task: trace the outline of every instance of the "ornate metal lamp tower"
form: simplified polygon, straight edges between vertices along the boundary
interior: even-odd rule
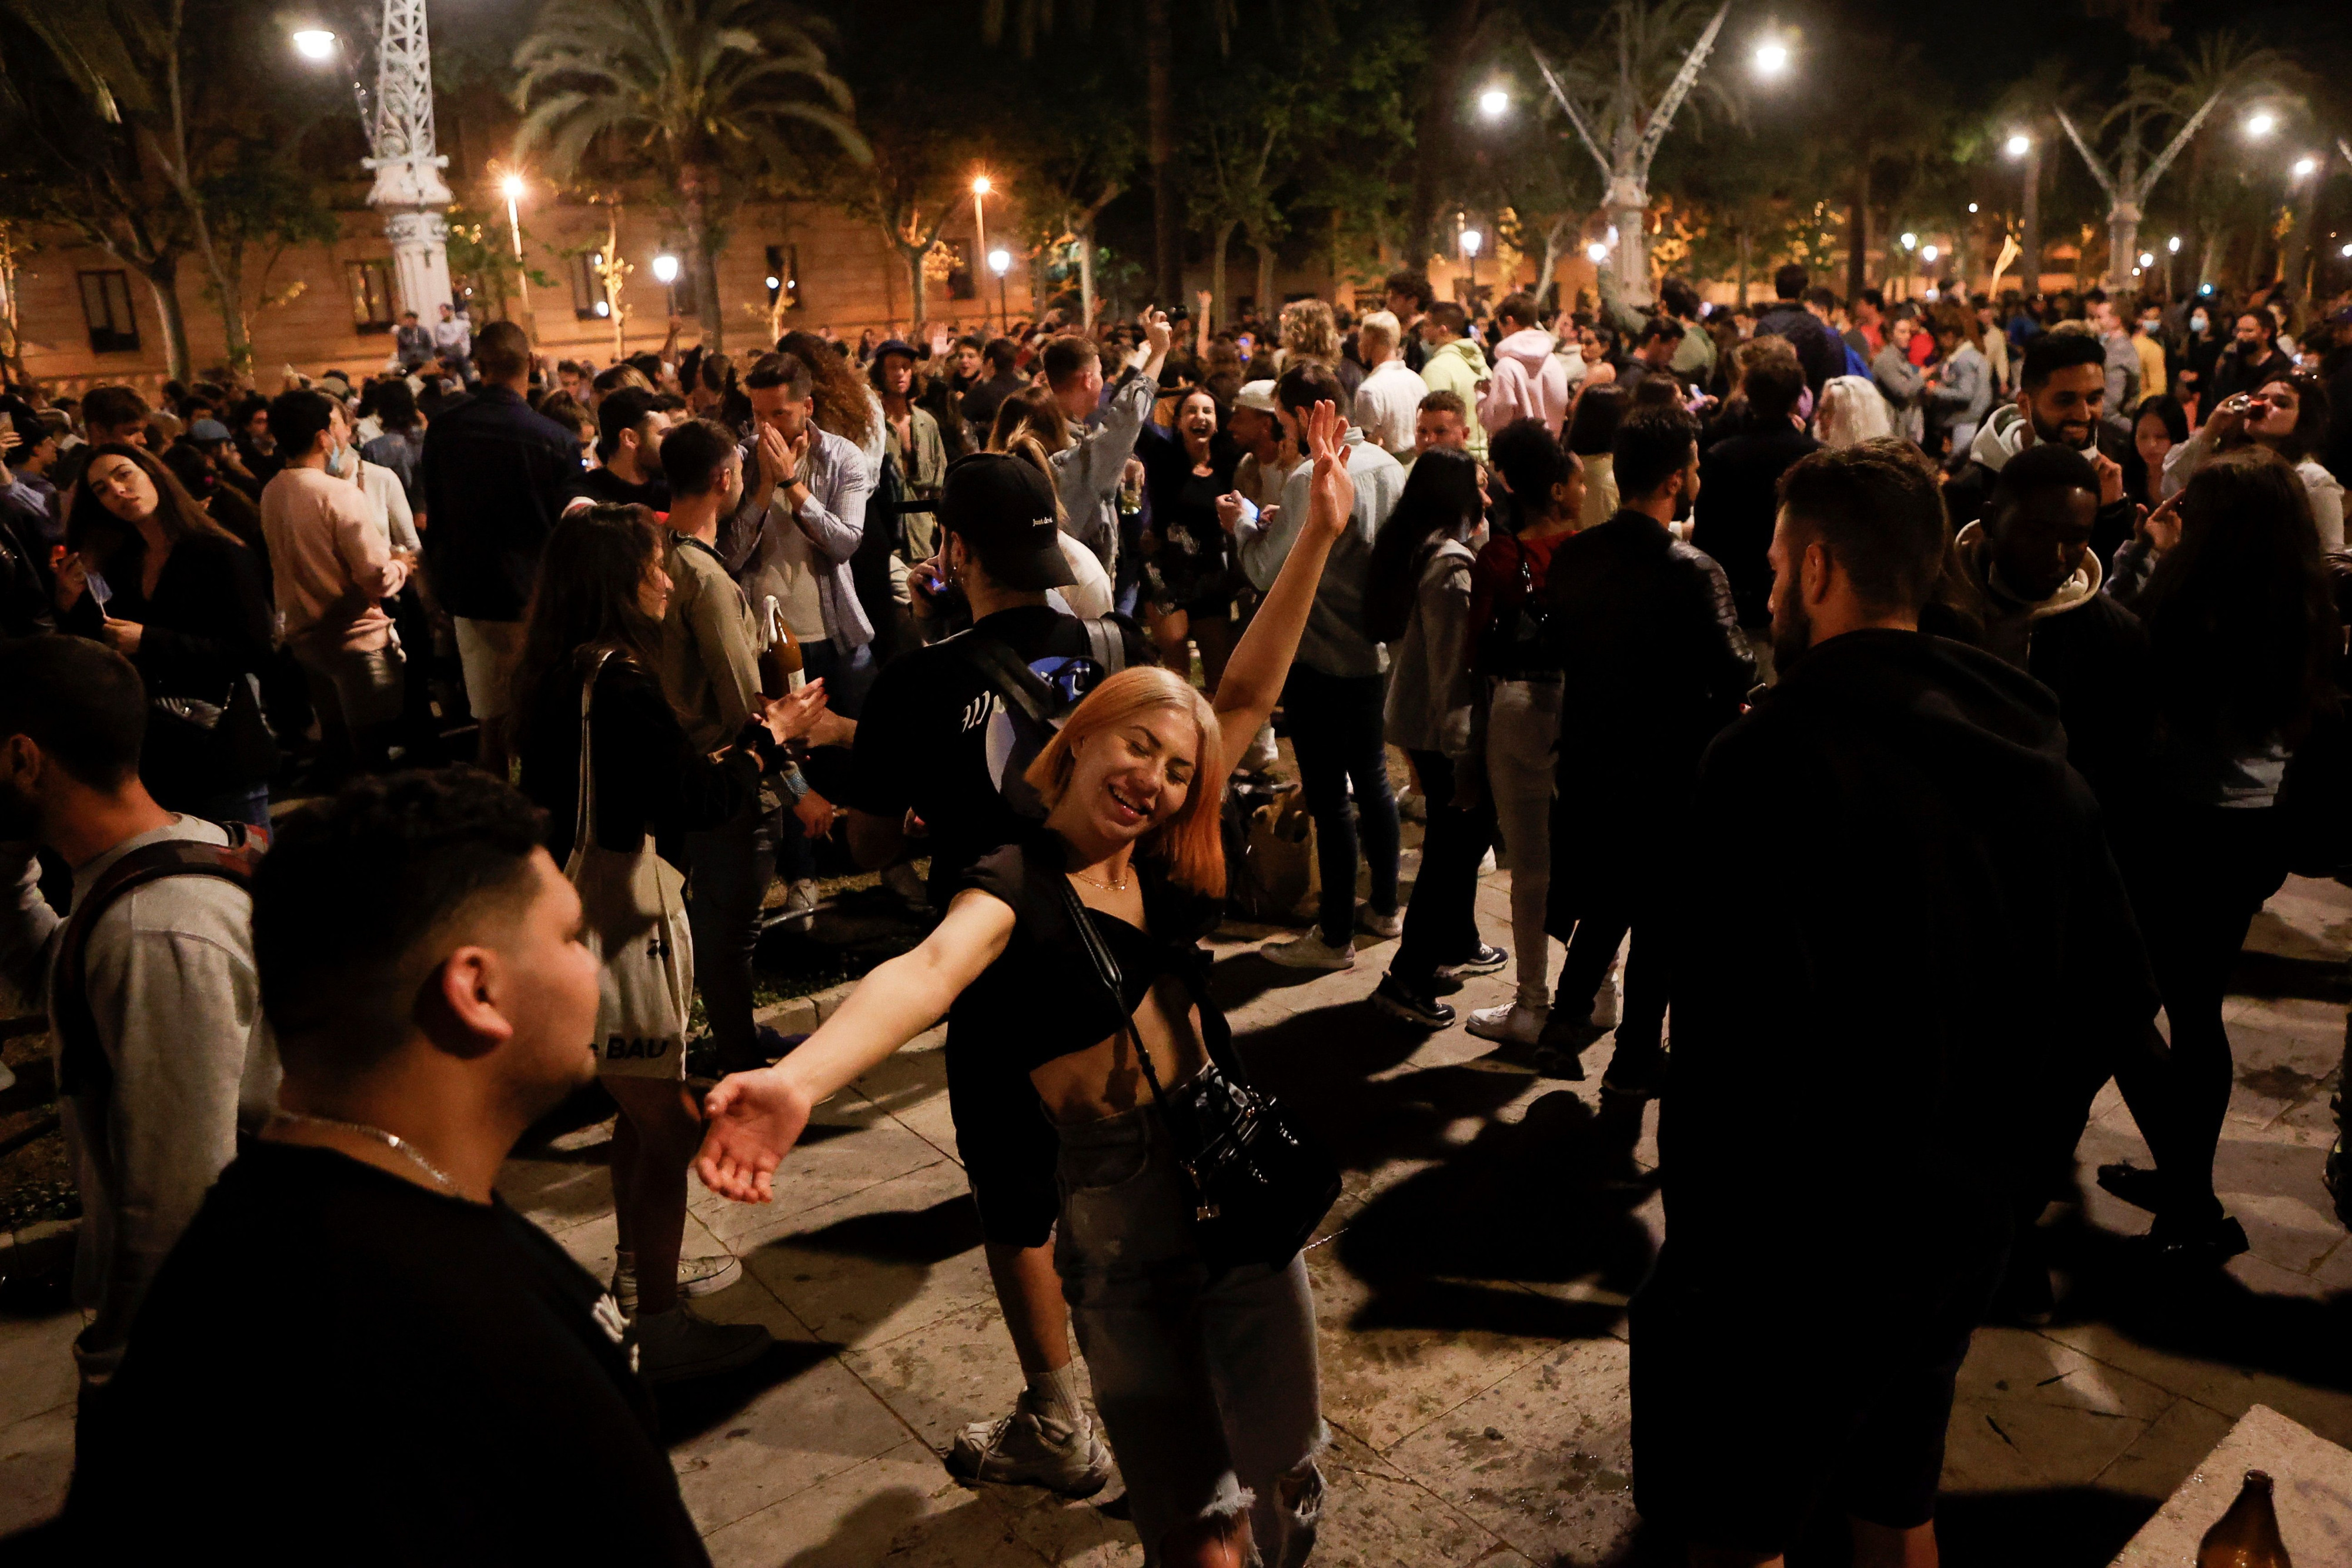
[[[368,204],[384,214],[386,232],[393,246],[397,299],[400,308],[415,310],[428,326],[437,316],[437,307],[453,299],[446,254],[447,225],[446,212],[453,197],[441,173],[448,160],[436,152],[425,0],[383,0],[382,26],[376,52],[376,100],[366,128],[373,154],[362,163],[376,175]]]

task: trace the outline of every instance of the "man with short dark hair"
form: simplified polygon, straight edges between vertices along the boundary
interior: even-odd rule
[[[1317,826],[1321,898],[1318,928],[1302,937],[1260,949],[1267,958],[1286,966],[1332,971],[1354,967],[1353,935],[1359,927],[1383,940],[1399,935],[1399,822],[1384,753],[1382,661],[1380,648],[1364,632],[1364,598],[1370,584],[1371,548],[1404,486],[1404,469],[1351,423],[1345,435],[1345,453],[1355,497],[1349,526],[1334,545],[1285,687],[1283,707],[1290,724],[1304,799]],[[1273,520],[1243,521],[1235,530],[1240,563],[1261,592],[1270,589],[1307,517],[1311,465],[1292,472]],[[1299,446],[1307,418],[1318,402],[1347,406],[1337,373],[1318,360],[1292,359],[1277,382],[1278,416],[1292,446]],[[1360,912],[1356,901],[1359,832],[1370,880],[1369,902]]]
[[[151,409],[140,392],[128,386],[104,385],[90,390],[82,400],[81,415],[85,441],[64,451],[54,476],[57,487],[67,498],[67,507],[92,455],[100,446],[111,444],[147,446]]]
[[[435,357],[433,332],[420,322],[417,312],[412,309],[402,312],[394,331],[395,358],[404,374],[414,374],[432,363]]]
[[[1757,355],[1740,382],[1749,415],[1742,429],[1706,448],[1701,468],[1703,499],[1695,509],[1692,543],[1721,566],[1731,587],[1739,622],[1758,660],[1759,677],[1770,679],[1769,592],[1772,573],[1767,559],[1778,509],[1778,486],[1784,473],[1820,446],[1795,416],[1805,385],[1801,369],[1791,356]]]
[[[2250,308],[2236,314],[2232,340],[2227,350],[2221,354],[2200,405],[2209,413],[2232,394],[2255,392],[2271,381],[2286,379],[2294,369],[2293,362],[2276,348],[2277,320],[2267,308]]]
[[[525,1128],[593,1076],[599,964],[580,942],[580,899],[540,843],[540,815],[505,783],[457,770],[366,781],[286,820],[254,883],[252,936],[262,1000],[287,1061],[278,1115],[223,1175],[149,1294],[108,1420],[81,1453],[67,1517],[100,1561],[150,1560],[197,1542],[240,1541],[239,1556],[258,1563],[306,1563],[363,1520],[366,1540],[336,1554],[390,1563],[448,1557],[707,1564],[656,1431],[617,1307],[599,1284],[493,1191],[499,1169]],[[252,1525],[255,1478],[268,1479],[268,1527]],[[497,1478],[497,1485],[452,1485],[457,1475]]]
[[[1490,382],[1476,408],[1480,424],[1489,436],[1518,418],[1540,418],[1557,436],[1570,407],[1567,371],[1559,355],[1556,337],[1540,324],[1538,307],[1531,295],[1515,291],[1496,306],[1494,354]]]
[[[1679,391],[1679,382],[1670,368],[1686,334],[1682,323],[1666,315],[1647,319],[1635,339],[1634,353],[1619,373],[1618,379],[1628,393],[1656,375],[1665,375]]]
[[[1126,601],[1141,570],[1131,551],[1122,562],[1118,496],[1143,423],[1149,418],[1158,395],[1158,379],[1173,339],[1165,313],[1152,310],[1144,320],[1145,344],[1129,353],[1119,380],[1105,398],[1099,350],[1091,340],[1072,332],[1047,340],[1041,360],[1047,384],[1064,416],[1072,445],[1054,456],[1064,528],[1096,553]]]
[[[1933,467],[1906,442],[1881,440],[1811,455],[1788,473],[1772,553],[1779,683],[1707,750],[1679,829],[1693,847],[1673,881],[1674,1067],[1659,1130],[1666,1240],[1630,1319],[1635,1505],[1708,1564],[1779,1562],[1821,1500],[1849,1514],[1858,1565],[1933,1563],[1933,1517],[1957,1372],[1998,1272],[2019,1190],[2046,1155],[2055,1121],[2113,1041],[2147,1027],[2157,998],[2091,794],[2066,765],[2056,703],[2034,680],[1988,654],[1916,630],[1946,552],[1946,525]]]
[[[362,491],[332,471],[357,461],[341,406],[322,392],[297,388],[272,401],[270,418],[287,464],[261,492],[260,514],[284,641],[304,672],[331,767],[379,766],[404,706],[404,654],[382,600],[400,591],[415,564],[411,551],[394,551]]]
[[[2106,391],[2105,349],[2094,335],[2078,330],[2044,332],[2032,340],[2025,354],[2018,396],[2012,404],[1993,409],[1970,444],[1968,462],[1946,486],[1945,500],[1956,530],[1985,516],[1999,473],[2014,455],[2038,443],[2059,444],[2082,454],[2098,475],[2100,486],[2092,546],[2104,562],[2134,528],[2134,507],[2124,492],[2121,466],[2100,452],[2098,444]]]
[[[475,380],[472,352],[472,324],[469,316],[448,301],[438,306],[438,319],[429,327],[436,358],[442,367],[462,382],[470,383]]]
[[[1884,293],[1876,287],[1865,287],[1850,301],[1848,308],[1850,325],[1843,335],[1847,345],[1867,363],[1873,361],[1885,342]]]
[[[1685,382],[1703,389],[1712,382],[1717,360],[1717,345],[1703,323],[1704,308],[1697,291],[1688,281],[1679,277],[1667,277],[1660,286],[1659,296],[1664,313],[1678,321],[1685,330],[1668,367]]]
[[[1052,481],[1020,456],[978,453],[950,464],[941,488],[942,554],[908,581],[918,620],[934,620],[940,599],[958,591],[970,608],[971,627],[893,662],[877,682],[856,737],[848,842],[860,865],[878,869],[928,852],[931,904],[941,909],[980,857],[1034,830],[1035,801],[1017,793],[1013,720],[992,668],[1006,658],[1031,669],[1050,660],[1074,680],[1102,677],[1099,642],[1115,640],[1121,666],[1153,663],[1150,643],[1124,621],[1085,622],[1052,608],[1047,594],[1077,580],[1061,547]],[[1024,1080],[993,1070],[1004,1036],[961,1015],[950,1024],[944,1057],[958,1150],[979,1211],[988,1268],[1025,1382],[1012,1416],[964,1427],[951,1442],[948,1469],[967,1479],[1032,1484],[1074,1497],[1098,1490],[1110,1463],[1076,1393],[1065,1304],[1053,1259],[1058,1140]],[[924,835],[910,841],[904,830],[912,817]],[[1001,1029],[1018,1032],[1024,1021],[1007,1018]]]
[[[1774,275],[1775,302],[1758,318],[1752,337],[1782,337],[1797,350],[1810,389],[1817,401],[1828,380],[1847,372],[1846,347],[1830,328],[1824,318],[1808,308],[1805,299],[1810,276],[1802,266],[1792,262],[1780,267]]]
[[[983,445],[992,429],[997,411],[1005,399],[1023,389],[1026,382],[1018,372],[1021,347],[1010,337],[1002,336],[990,340],[982,352],[988,374],[962,394],[961,413]]]
[[[277,1091],[278,1061],[262,1016],[245,885],[226,876],[179,873],[173,857],[230,849],[238,831],[161,809],[137,777],[149,704],[138,672],[121,653],[80,637],[44,636],[0,644],[0,843],[11,846],[0,871],[14,889],[0,924],[0,977],[23,1010],[46,1007],[69,1156],[83,1210],[74,1270],[74,1301],[91,1315],[75,1341],[86,1424],[98,1418],[149,1285],[235,1148],[240,1127],[258,1126]],[[35,844],[47,847],[72,870],[71,926],[42,898]]]
[[[2141,396],[2142,376],[2140,356],[2125,324],[2127,311],[2103,295],[2092,300],[2089,319],[2105,355],[2105,394],[2102,417],[2106,427],[2119,439],[2128,439],[2131,434],[2131,415]]]
[[[546,538],[583,483],[578,434],[532,411],[526,401],[531,350],[520,326],[496,320],[485,326],[472,348],[479,388],[434,413],[426,431],[420,468],[424,511],[431,520],[424,542],[436,598],[452,616],[468,701],[479,727],[477,764],[504,779],[510,758],[511,686],[520,653],[525,614]]]
[[[897,462],[908,500],[934,501],[948,458],[943,436],[937,416],[916,402],[918,350],[912,345],[895,338],[877,348],[870,376],[880,395],[888,453]],[[937,524],[930,511],[906,513],[894,521],[904,537],[907,559],[926,559],[937,551]]]
[[[1426,352],[1418,327],[1435,298],[1433,288],[1426,274],[1417,269],[1401,269],[1389,275],[1383,283],[1384,306],[1400,324],[1405,366],[1418,373],[1425,363]]]
[[[1685,829],[1681,818],[1700,756],[1716,732],[1738,714],[1756,670],[1722,567],[1670,531],[1702,491],[1696,425],[1679,407],[1632,409],[1611,444],[1621,509],[1603,522],[1560,540],[1544,584],[1556,662],[1564,670],[1548,929],[1569,945],[1553,1009],[1539,1046],[1555,1070],[1581,1078],[1577,1054],[1598,1035],[1591,1012],[1619,946],[1632,936],[1616,1046],[1602,1087],[1630,1099],[1654,1095],[1664,1073],[1663,1031],[1670,946],[1657,923]]]
[[[669,509],[670,495],[659,456],[660,446],[672,417],[659,407],[659,395],[635,386],[619,388],[601,401],[595,413],[600,435],[595,448],[602,466],[587,471],[581,479],[581,493],[598,502],[643,506],[657,513]]]

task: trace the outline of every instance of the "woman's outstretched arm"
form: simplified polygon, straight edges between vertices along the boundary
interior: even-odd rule
[[[958,995],[1002,953],[1015,923],[1012,907],[989,894],[968,888],[954,898],[943,921],[919,946],[875,968],[816,1032],[778,1064],[759,1071],[729,1075],[705,1100],[706,1134],[695,1167],[709,1190],[738,1201],[768,1202],[772,1196],[772,1173],[801,1135],[814,1109],[942,1018]]]

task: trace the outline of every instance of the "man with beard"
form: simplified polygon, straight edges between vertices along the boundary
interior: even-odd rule
[[[2121,466],[2099,451],[2098,439],[2108,388],[2106,349],[2094,334],[2079,329],[2044,331],[2026,350],[2019,394],[2013,405],[1991,411],[1970,444],[1968,462],[1946,487],[1944,497],[1954,528],[1963,528],[1985,516],[1999,473],[2014,455],[2038,442],[2073,448],[2091,462],[2099,484],[2091,544],[2103,564],[2134,530],[2136,512],[2125,491]]]
[[[16,894],[0,924],[0,980],[27,1006],[47,1005],[62,1110],[83,1215],[75,1269],[75,1301],[92,1315],[75,1343],[85,1427],[106,1398],[135,1316],[155,1274],[235,1149],[241,1122],[257,1125],[277,1091],[277,1060],[262,1017],[237,831],[163,810],[137,775],[148,703],[138,671],[121,655],[93,641],[51,635],[0,645],[0,834]],[[35,844],[50,848],[73,870],[72,923],[62,919],[41,896]]]
[[[1636,408],[1617,429],[1611,449],[1621,508],[1605,521],[1559,541],[1545,581],[1555,663],[1563,673],[1548,931],[1569,943],[1554,1007],[1537,1051],[1546,1071],[1581,1079],[1576,1054],[1598,1034],[1591,1011],[1618,946],[1633,933],[1616,1048],[1602,1087],[1633,1098],[1654,1094],[1663,1071],[1668,946],[1653,934],[1697,761],[1717,731],[1737,716],[1756,671],[1725,573],[1714,559],[1675,538],[1666,525],[1687,516],[1701,486],[1696,424],[1678,407]]]
[[[1918,632],[1946,551],[1947,526],[1933,468],[1906,443],[1881,440],[1808,455],[1786,476],[1773,549],[1772,624],[1780,680],[1707,751],[1679,836],[1690,848],[1673,880],[1675,1052],[1659,1136],[1667,1228],[1656,1271],[1633,1304],[1631,1385],[1637,1508],[1690,1544],[1694,1563],[1777,1563],[1818,1502],[1849,1514],[1858,1565],[1934,1562],[1933,1513],[1956,1374],[2001,1263],[2017,1200],[2093,1061],[2152,1019],[2157,998],[2093,798],[2066,763],[2056,700],[2032,678],[1988,653]]]
[[[2294,363],[2275,347],[2277,322],[2267,308],[2251,306],[2235,318],[2232,344],[2219,359],[2202,405],[2210,412],[2235,393],[2254,392],[2272,381],[2285,380],[2294,371]]]

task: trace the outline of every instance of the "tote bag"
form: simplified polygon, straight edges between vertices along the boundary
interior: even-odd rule
[[[591,718],[595,685],[609,649],[588,673],[582,691],[580,758],[575,839],[564,871],[583,902],[584,944],[600,957],[600,1002],[593,1048],[605,1071],[661,1071],[683,1061],[693,988],[692,946],[680,873],[656,855],[650,833],[634,853],[607,850],[594,843],[595,799]]]

